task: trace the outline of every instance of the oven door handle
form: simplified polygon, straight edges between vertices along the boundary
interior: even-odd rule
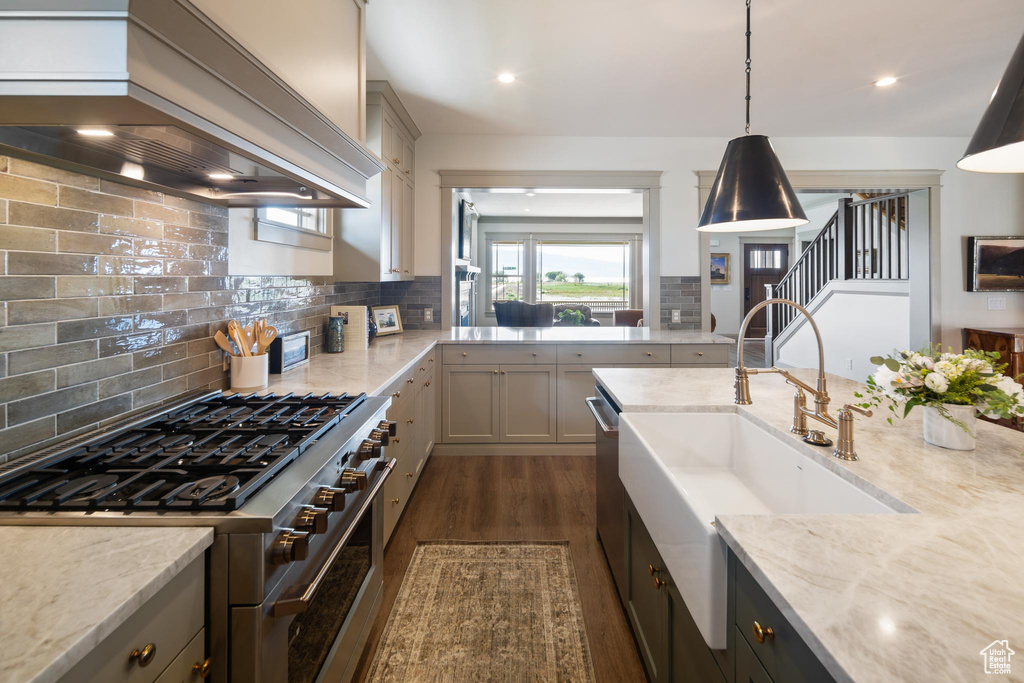
[[[585,399],[587,405],[594,417],[605,438],[619,439],[619,429],[608,426],[604,420],[595,404],[602,400],[598,397],[590,397]]]
[[[305,612],[316,595],[323,581],[337,558],[352,536],[363,516],[372,505],[388,477],[392,472],[397,463],[396,459],[391,459],[385,467],[384,471],[365,498],[353,521],[320,569],[312,582],[303,586],[293,586],[283,591],[282,597],[275,602],[272,608],[272,616],[276,618]]]

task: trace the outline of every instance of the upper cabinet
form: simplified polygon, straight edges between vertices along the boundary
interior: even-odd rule
[[[357,282],[410,280],[414,278],[413,252],[414,248],[415,145],[420,132],[393,89],[386,81],[368,81],[367,86],[366,131],[366,146],[386,163],[386,170],[367,183],[367,195],[371,202],[369,209],[341,209],[337,226],[334,253],[334,275],[336,280]]]
[[[352,138],[365,143],[365,0],[305,0],[299,7],[277,0],[191,0],[197,7]]]

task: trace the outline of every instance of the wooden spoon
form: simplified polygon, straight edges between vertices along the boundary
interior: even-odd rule
[[[219,348],[233,356],[237,356],[228,339],[222,331],[218,330],[214,336],[215,341]]]
[[[240,355],[245,356],[251,356],[251,350],[247,348],[245,343],[246,335],[240,324],[235,319],[228,322],[228,335],[239,349]]]
[[[261,332],[260,336],[257,340],[257,354],[264,354],[278,334],[276,328],[272,326],[268,326],[266,327],[261,327]]]

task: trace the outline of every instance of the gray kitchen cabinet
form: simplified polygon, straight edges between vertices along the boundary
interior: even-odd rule
[[[624,598],[629,621],[641,650],[642,658],[650,679],[656,683],[686,683],[693,681],[712,683],[725,683],[726,679],[714,652],[707,647],[656,547],[634,506],[627,496],[625,513],[627,586]],[[729,661],[724,652],[720,661]]]
[[[474,365],[452,366],[445,365],[442,374],[442,438],[445,443],[498,443],[499,437],[499,367],[495,365]]]
[[[835,681],[775,604],[731,551],[728,557],[729,592],[735,597],[731,602],[730,623],[734,624],[738,634],[735,639],[737,682],[747,683],[748,679],[740,676],[740,660],[748,650],[764,670],[763,678],[758,678],[757,668],[749,664],[743,665],[753,671],[749,679],[758,683],[764,680],[782,683],[826,683]]]
[[[507,443],[547,443],[556,441],[557,387],[557,369],[555,365],[502,365],[499,369],[499,441]]]
[[[390,537],[403,511],[412,487],[412,477],[406,475],[413,473],[417,461],[414,420],[416,408],[415,393],[407,390],[401,398],[393,398],[393,402],[387,413],[387,418],[397,423],[396,435],[390,438],[386,451],[387,456],[396,460],[395,473],[385,481],[381,496],[384,537],[385,544]]]
[[[736,638],[737,647],[736,652],[736,683],[774,683],[767,673],[738,629],[735,629],[737,633]]]
[[[185,680],[178,675],[187,669],[190,675],[193,666],[202,667],[205,657],[204,621],[205,617],[205,557],[201,556],[193,561],[139,608],[60,679],[60,683],[146,683]]]
[[[557,441],[562,442],[592,443],[595,441],[594,418],[584,400],[595,395],[596,382],[592,372],[595,367],[612,367],[609,365],[559,365],[557,372]]]
[[[368,81],[367,85],[366,128],[366,146],[384,160],[387,169],[367,182],[367,197],[371,203],[367,208],[339,210],[335,223],[334,276],[336,280],[350,282],[410,280],[414,278],[413,258],[414,242],[414,168],[411,164],[415,141],[421,134],[392,88],[386,81]]]

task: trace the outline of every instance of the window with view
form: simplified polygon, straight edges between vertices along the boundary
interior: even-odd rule
[[[490,236],[486,244],[488,285],[485,289],[489,298],[484,303],[487,314],[493,313],[492,302],[518,300],[530,303],[575,304],[588,306],[594,315],[609,314],[615,310],[641,307],[640,235],[609,236],[606,240],[574,239],[570,236],[538,240],[534,235],[503,234]]]
[[[630,245],[629,241],[602,243],[555,242],[544,241],[536,244],[537,282],[537,301],[557,304],[572,303],[589,306],[594,313],[609,312],[619,309],[629,308],[630,274]]]

